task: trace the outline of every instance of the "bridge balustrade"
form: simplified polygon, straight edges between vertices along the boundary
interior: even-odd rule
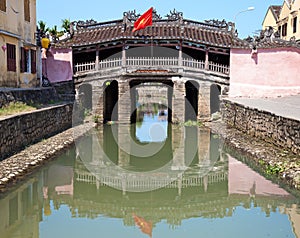
[[[91,71],[103,70],[108,69],[120,67],[161,67],[165,69],[168,68],[180,68],[198,71],[208,70],[207,71],[215,72],[226,75],[229,75],[229,66],[220,64],[213,62],[208,62],[207,66],[204,61],[187,58],[183,58],[180,66],[180,59],[176,57],[127,57],[124,66],[122,63],[122,58],[107,59],[99,62],[98,67],[95,62],[80,63],[75,65],[75,69],[76,73],[81,73]]]

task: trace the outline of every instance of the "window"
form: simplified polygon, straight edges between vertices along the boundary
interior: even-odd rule
[[[279,26],[278,29],[279,37],[281,37],[282,26]]]
[[[30,22],[30,0],[24,0],[24,17],[25,21]]]
[[[282,36],[287,36],[287,23],[283,24],[285,25],[282,25]]]
[[[22,47],[21,48],[21,71],[22,73],[26,73],[27,71],[27,73],[31,72],[31,63],[30,63],[31,61],[30,56],[31,58],[30,50],[26,49]]]
[[[6,12],[6,0],[0,0],[0,11],[2,11]]]
[[[293,25],[293,33],[296,33],[297,31],[297,17],[294,17],[292,21]]]
[[[7,71],[17,72],[16,71],[16,46],[11,44],[8,44],[7,42]]]
[[[36,73],[36,50],[31,50],[31,73],[34,74]]]

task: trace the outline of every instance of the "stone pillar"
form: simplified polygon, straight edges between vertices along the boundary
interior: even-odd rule
[[[181,78],[177,77],[173,77],[172,80],[174,84],[173,87],[173,92],[172,111],[172,122],[175,123],[183,123],[185,119],[185,86],[184,82]]]
[[[204,84],[200,84],[199,90],[198,105],[198,120],[202,121],[206,121],[210,120],[211,115],[210,110],[210,84],[208,84],[202,83]]]
[[[206,50],[205,55],[205,69],[208,70],[209,70],[209,56],[208,52],[209,54],[208,50]]]
[[[99,51],[97,48],[96,53],[95,67],[96,72],[97,71],[99,70]]]
[[[131,99],[130,86],[128,80],[124,79],[120,79],[119,84],[119,96],[118,105],[119,119],[119,123],[126,123],[130,124],[131,112]]]
[[[96,86],[93,85],[92,94],[92,105],[94,118],[97,119],[98,123],[102,123],[103,121],[104,102],[103,97],[104,91],[103,93],[104,88],[98,85]]]

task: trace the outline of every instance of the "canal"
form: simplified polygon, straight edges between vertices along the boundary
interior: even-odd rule
[[[300,238],[300,200],[256,172],[224,151],[222,142],[218,135],[211,133],[210,129],[202,127],[191,127],[168,124],[166,117],[167,111],[158,107],[156,111],[141,110],[138,114],[137,123],[129,126],[120,124],[105,125],[91,130],[83,137],[76,141],[75,145],[59,157],[45,166],[9,192],[0,196],[0,238],[30,237],[35,238],[120,237],[126,238],[143,237],[179,237],[252,237],[295,237]]]

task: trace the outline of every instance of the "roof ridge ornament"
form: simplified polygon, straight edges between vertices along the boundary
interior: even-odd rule
[[[123,17],[128,19],[130,21],[136,21],[141,15],[136,13],[136,10],[130,10],[126,12],[123,12]]]
[[[157,21],[162,20],[162,16],[161,18],[160,14],[158,14],[156,9],[154,7],[153,10],[153,17],[152,15],[153,21]]]
[[[172,10],[170,10],[170,14],[168,14],[164,17],[167,17],[168,21],[182,21],[183,19],[183,12],[179,12],[175,10],[175,7],[172,12]]]

